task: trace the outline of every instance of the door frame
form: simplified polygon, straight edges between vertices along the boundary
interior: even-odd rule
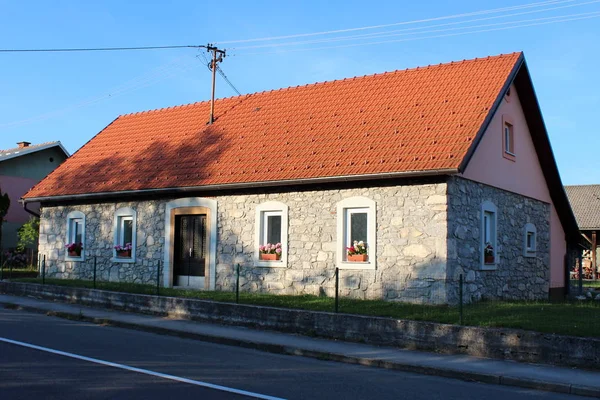
[[[216,276],[217,222],[217,201],[210,199],[197,197],[195,198],[184,198],[170,201],[166,204],[165,215],[164,262],[163,275],[164,287],[173,287],[173,281],[174,240],[175,232],[175,216],[185,214],[189,215],[200,214],[206,214],[207,218],[207,239],[209,240],[208,269],[205,274],[205,282],[203,290],[215,290]]]

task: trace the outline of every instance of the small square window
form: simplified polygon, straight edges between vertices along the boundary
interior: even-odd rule
[[[527,257],[534,257],[536,252],[537,243],[537,233],[536,228],[533,224],[529,223],[525,225],[524,249],[524,255]]]

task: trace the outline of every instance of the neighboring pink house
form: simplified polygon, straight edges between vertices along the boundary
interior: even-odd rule
[[[11,205],[2,227],[2,241],[0,248],[5,249],[16,247],[18,239],[17,231],[31,216],[19,202],[20,198],[30,189],[68,158],[69,154],[59,141],[33,145],[28,142],[17,142],[18,147],[0,151],[0,186],[2,193],[8,193],[11,200]],[[39,203],[28,205],[28,209],[37,214],[39,210]]]

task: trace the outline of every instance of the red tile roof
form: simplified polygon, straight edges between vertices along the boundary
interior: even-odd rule
[[[120,116],[29,192],[25,198],[122,191],[277,181],[295,181],[304,179],[418,171],[422,172],[458,168],[517,63],[521,53],[497,56],[320,83],[217,100],[215,106],[216,123],[208,126],[209,102],[204,102]]]

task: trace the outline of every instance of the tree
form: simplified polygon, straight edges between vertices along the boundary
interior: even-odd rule
[[[19,228],[18,232],[19,242],[18,240],[17,251],[23,252],[28,245],[34,244],[38,240],[39,234],[39,227],[40,223],[39,219],[34,217],[30,217],[29,221]]]
[[[2,190],[0,186],[0,252],[2,249],[2,225],[4,221],[4,217],[7,215],[9,207],[10,207],[10,199],[7,193],[2,194]]]

